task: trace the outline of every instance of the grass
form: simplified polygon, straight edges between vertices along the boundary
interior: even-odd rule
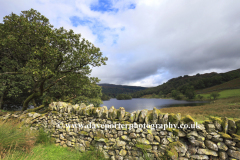
[[[29,150],[33,145],[34,141],[34,137],[32,133],[27,130],[27,128],[24,128],[18,129],[19,125],[21,125],[22,124],[17,121],[9,120],[11,121],[0,121],[0,149],[5,151],[10,149],[11,148],[19,149],[24,150]]]
[[[197,122],[203,122],[203,121],[208,119],[210,116],[221,117],[226,117],[234,119],[236,119],[240,117],[240,95],[239,97],[235,97],[220,99],[214,101],[216,102],[207,104],[200,106],[194,106],[188,107],[190,106],[182,107],[176,107],[164,108],[160,109],[161,112],[166,113],[175,113],[173,114],[181,113],[182,117],[188,115],[192,116]]]
[[[41,129],[38,131],[32,131],[28,128],[19,129],[19,122],[15,121],[9,121],[5,122],[0,120],[0,159],[7,160],[13,160],[17,159],[22,160],[39,160],[37,159],[46,160],[57,160],[55,159],[63,160],[67,159],[68,160],[105,160],[103,153],[91,146],[91,150],[86,152],[82,153],[72,148],[66,147],[66,148],[59,146],[55,145],[50,137],[50,134],[46,133]]]
[[[229,90],[225,90],[218,92],[220,95],[220,97],[218,97],[219,99],[232,97],[236,96],[240,96],[240,89],[231,89]],[[199,94],[205,98],[203,99],[209,99],[208,96],[209,98],[211,93],[208,93],[204,94]]]
[[[47,145],[40,144],[36,146],[28,153],[24,152],[15,151],[5,157],[4,160],[13,160],[17,159],[22,160],[39,160],[37,159],[46,160],[90,160],[104,160],[103,155],[100,153],[95,153],[98,151],[90,151],[82,153],[73,149],[66,147],[66,148],[59,146],[53,145],[55,144]]]

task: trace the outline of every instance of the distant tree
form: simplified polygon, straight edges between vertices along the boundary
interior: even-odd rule
[[[161,91],[160,90],[158,94],[159,96],[163,95],[163,92]]]
[[[201,101],[203,98],[204,97],[200,95],[200,94],[197,96]]]
[[[187,90],[186,88],[185,95],[188,99],[194,99],[196,95],[193,87],[189,87]]]
[[[218,98],[220,95],[218,92],[214,92],[210,94],[210,97],[213,97],[214,100]]]
[[[171,95],[174,99],[178,100],[182,100],[184,97],[184,95],[177,90],[172,90]]]
[[[119,100],[131,99],[133,98],[129,95],[125,94],[121,94],[117,95],[116,99]]]
[[[111,97],[107,96],[109,95],[103,94],[102,93],[101,100],[105,101],[103,100],[110,100]]]

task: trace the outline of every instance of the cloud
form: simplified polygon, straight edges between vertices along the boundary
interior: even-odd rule
[[[51,24],[58,28],[62,26],[67,29],[73,29],[75,33],[80,33],[85,38],[101,49],[103,55],[108,57],[107,65],[99,67],[93,69],[92,75],[100,78],[102,83],[107,83],[124,84],[146,86],[155,86],[167,81],[168,79],[184,75],[193,75],[197,73],[216,72],[224,72],[239,68],[240,64],[240,58],[239,54],[240,50],[239,40],[240,34],[240,1],[233,0],[223,1],[211,0],[213,1],[203,0],[192,1],[184,0],[174,0],[170,1],[166,0],[101,0],[43,1],[45,0],[31,1],[22,0],[16,1],[1,2],[0,17],[4,17],[12,12],[18,14],[23,10],[28,10],[33,7],[49,19]]]

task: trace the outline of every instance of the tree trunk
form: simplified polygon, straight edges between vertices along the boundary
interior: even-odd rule
[[[0,109],[3,109],[3,99],[6,92],[6,88],[3,92],[3,93],[0,99]]]
[[[41,96],[41,93],[39,92],[37,92],[32,94],[24,101],[22,111],[25,111],[28,107],[29,102],[33,100],[33,99]]]
[[[37,108],[37,105],[34,98],[32,101],[34,108]]]
[[[45,107],[45,105],[40,105],[40,106],[33,109],[28,110],[28,111],[33,112],[35,112]]]
[[[0,102],[0,109],[3,109],[3,101],[4,93],[1,97]]]
[[[39,88],[36,87],[35,90],[36,91],[32,94],[24,101],[22,111],[24,111],[28,108],[29,102],[36,98],[37,98],[43,95],[44,90],[43,86],[46,80],[47,79],[45,79],[41,81],[40,84]],[[38,82],[36,85],[37,87]]]

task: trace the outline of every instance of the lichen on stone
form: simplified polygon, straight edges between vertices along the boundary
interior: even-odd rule
[[[232,137],[230,135],[223,132],[218,132],[218,135],[219,133],[221,137],[224,138],[228,139],[232,139]]]

